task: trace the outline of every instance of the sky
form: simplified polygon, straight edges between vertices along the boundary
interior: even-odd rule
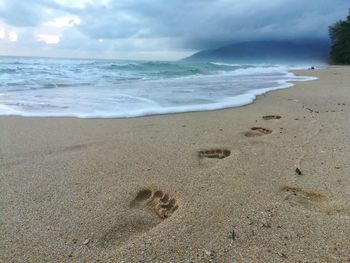
[[[199,50],[213,48],[236,42],[260,40],[290,40],[312,38],[328,38],[328,26],[347,16],[350,8],[349,0],[202,0],[0,0],[0,55],[38,56],[92,58],[175,60],[185,57]]]

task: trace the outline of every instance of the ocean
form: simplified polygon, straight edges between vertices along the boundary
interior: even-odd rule
[[[252,103],[257,96],[272,90],[287,88],[293,86],[290,81],[306,81],[315,79],[311,77],[299,77],[287,71],[291,69],[304,69],[311,65],[249,64],[235,64],[211,62],[200,62],[196,63],[180,62],[94,60],[60,59],[5,57],[0,57],[0,115],[32,116],[41,117],[47,116],[64,117],[97,118],[122,118],[173,113],[214,110],[240,106]]]

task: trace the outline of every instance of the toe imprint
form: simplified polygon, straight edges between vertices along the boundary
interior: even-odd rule
[[[246,132],[245,135],[247,137],[253,137],[265,135],[270,134],[273,132],[272,130],[267,128],[261,127],[252,127],[250,131]]]
[[[267,128],[259,127],[252,127],[251,130],[261,132],[259,133],[267,134],[271,134],[272,132],[272,130]]]
[[[207,150],[199,151],[198,156],[201,158],[208,158],[223,159],[229,156],[230,156],[231,152],[230,150],[222,149],[214,149],[210,150]]]
[[[161,190],[153,191],[149,189],[144,189],[139,191],[135,198],[131,203],[131,207],[138,206],[143,204],[145,207],[149,207],[156,215],[163,219],[170,217],[179,207],[175,198],[170,198],[169,194],[165,193]]]
[[[282,117],[278,115],[268,115],[261,117],[265,120],[266,120],[281,119]]]

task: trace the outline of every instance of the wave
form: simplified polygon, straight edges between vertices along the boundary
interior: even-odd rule
[[[140,63],[132,62],[129,63],[118,63],[104,64],[100,65],[100,68],[111,72],[116,72],[120,71],[125,72],[129,72],[134,74],[138,74],[142,76],[157,77],[178,77],[191,75],[206,74],[210,73],[204,69],[201,65],[193,65],[181,63],[169,62],[138,62]]]
[[[237,69],[232,72],[232,74],[237,75],[248,75],[267,74],[275,74],[277,73],[282,74],[282,75],[287,73],[288,72],[288,68],[286,67],[274,66],[266,67],[256,66],[258,67],[241,68]]]
[[[257,96],[258,96],[274,90],[288,88],[294,86],[290,81],[308,81],[318,79],[311,77],[297,77],[290,73],[288,75],[291,79],[280,80],[276,82],[276,85],[268,88],[249,90],[245,93],[230,97],[221,99],[213,103],[194,105],[170,106],[162,106],[154,100],[144,98],[125,95],[125,99],[131,99],[131,101],[136,101],[145,102],[148,106],[147,108],[139,109],[136,108],[132,109],[126,109],[117,111],[103,110],[99,110],[84,112],[77,109],[71,109],[66,106],[57,106],[43,103],[40,105],[40,112],[33,112],[22,110],[14,109],[8,106],[0,104],[0,114],[5,115],[12,115],[30,117],[67,117],[90,118],[126,118],[156,115],[179,113],[217,110],[241,106],[253,103]],[[59,109],[64,109],[65,111],[58,112],[60,111],[52,112],[54,108]],[[44,108],[49,109],[45,112]]]
[[[192,63],[188,62],[121,61],[87,60],[52,60],[39,59],[25,60],[22,65],[12,65],[18,62],[17,58],[13,60],[8,59],[8,64],[0,64],[0,73],[10,68],[20,70],[12,74],[0,74],[0,115],[43,116],[59,116],[89,118],[118,118],[135,117],[149,115],[212,110],[240,106],[253,102],[255,97],[268,91],[292,86],[289,81],[298,81],[311,80],[312,78],[298,77],[288,72],[289,66],[283,65],[257,64],[243,64],[211,62]]]
[[[208,62],[211,64],[217,66],[232,67],[240,67],[243,65],[241,64],[233,64],[229,63],[213,62]]]

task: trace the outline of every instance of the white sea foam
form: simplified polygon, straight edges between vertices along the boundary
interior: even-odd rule
[[[9,60],[0,62],[0,71],[7,72],[0,75],[0,115],[43,116],[93,118],[124,118],[160,114],[215,110],[226,108],[242,106],[253,102],[257,96],[273,90],[291,87],[293,81],[308,81],[316,78],[296,76],[288,71],[291,66],[262,64],[250,65],[219,63],[208,63],[192,64],[157,62],[142,62],[47,60]]]

